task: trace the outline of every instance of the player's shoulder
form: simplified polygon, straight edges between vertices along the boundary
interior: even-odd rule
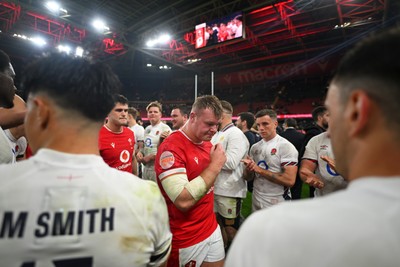
[[[135,131],[133,129],[129,127],[123,126],[123,131],[125,131],[129,133],[133,133]]]
[[[245,135],[238,127],[234,126],[231,127],[226,130],[227,135],[228,134],[232,134],[237,135],[243,136],[241,135],[245,136]]]
[[[281,147],[292,148],[296,150],[297,152],[297,149],[295,147],[290,141],[283,137],[279,135],[277,135],[278,141],[278,145]]]
[[[161,194],[158,187],[156,183],[152,181],[142,179],[134,175],[134,174],[123,171],[120,171],[114,168],[106,167],[104,173],[108,172],[105,179],[110,179],[110,183],[117,184],[116,186],[120,189],[128,193],[129,195],[134,196],[138,194],[137,196],[147,195],[147,198],[151,198],[151,196],[157,197]]]
[[[160,127],[163,131],[170,130],[172,129],[165,123],[161,122],[159,125],[160,125]]]
[[[30,171],[33,171],[35,166],[34,165],[32,161],[28,160],[24,160],[13,164],[0,164],[0,170],[1,176],[0,181],[4,180],[2,179],[8,180],[13,179],[26,174]]]

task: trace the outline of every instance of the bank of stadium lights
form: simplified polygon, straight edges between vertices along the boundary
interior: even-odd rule
[[[58,51],[61,53],[65,53],[69,55],[72,51],[73,49],[69,46],[60,44],[60,45],[57,46]],[[78,46],[78,47],[75,48],[75,53],[73,54],[77,57],[83,57],[84,53],[84,49],[83,48]]]
[[[171,69],[171,67],[166,65],[162,66],[159,66],[159,69],[163,70],[167,70]]]
[[[342,24],[338,25],[340,24],[334,26],[334,29],[337,29],[350,27],[354,27],[358,26],[363,25],[370,22],[373,18],[372,17],[368,17],[368,18],[355,21],[350,22],[346,22]]]
[[[147,46],[149,47],[153,47],[160,44],[162,45],[164,44],[168,44],[171,39],[171,36],[168,34],[163,34],[158,37],[154,39],[148,40],[146,43]]]
[[[165,65],[160,66],[162,65],[158,66],[159,69],[162,70],[170,70],[172,67]],[[145,65],[149,68],[155,67],[157,66],[152,65],[154,64],[148,63]]]
[[[17,34],[13,34],[13,38],[14,37],[30,41],[36,45],[41,47],[46,45],[47,43],[43,38],[39,37],[29,37],[25,35]]]
[[[189,59],[186,61],[190,64],[195,63],[201,61],[201,59],[199,58],[195,58],[193,59]]]
[[[110,30],[110,29],[103,20],[99,19],[95,19],[92,23],[92,26],[99,32],[106,32]]]
[[[335,25],[334,29],[343,28],[349,27],[351,24],[350,22],[346,22],[340,25]]]
[[[62,7],[61,6],[58,2],[52,1],[47,1],[45,5],[47,9],[48,9],[53,13],[57,14],[58,15],[65,16],[69,16],[68,13],[68,11]]]

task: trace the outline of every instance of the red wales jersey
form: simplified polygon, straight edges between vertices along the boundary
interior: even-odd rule
[[[199,176],[204,169],[208,167],[210,160],[210,152],[212,145],[210,142],[203,142],[200,144],[195,144],[180,130],[174,132],[167,138],[163,141],[158,150],[155,162],[155,168],[158,179],[157,180],[167,204],[170,221],[170,227],[173,234],[172,246],[176,249],[189,247],[206,239],[214,232],[217,227],[217,223],[213,208],[214,197],[213,188],[202,198],[187,212],[183,212],[178,209],[170,199],[164,190],[161,183],[162,179],[168,179],[171,175],[178,174],[186,174],[189,181]]]
[[[111,167],[115,168],[119,170],[126,171],[132,173],[132,156],[134,151],[135,140],[133,131],[126,127],[121,128],[123,129],[121,133],[116,133],[111,131],[104,125],[101,129],[99,133],[99,146],[100,154],[104,161]]]

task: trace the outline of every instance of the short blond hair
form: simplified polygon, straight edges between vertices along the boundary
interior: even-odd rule
[[[146,107],[146,111],[148,111],[151,107],[155,107],[159,108],[159,111],[162,112],[162,105],[161,103],[157,101],[152,101],[154,102],[150,102],[148,106]]]

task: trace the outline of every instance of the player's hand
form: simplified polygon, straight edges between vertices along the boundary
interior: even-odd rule
[[[321,189],[324,187],[324,183],[317,177],[316,176],[312,177],[308,177],[305,182],[307,184],[311,186],[316,188]]]
[[[136,155],[136,158],[139,163],[143,163],[143,156],[142,152],[139,151]]]
[[[215,164],[216,167],[220,168],[224,165],[226,161],[226,157],[225,152],[221,144],[218,143],[212,147],[210,154],[211,163]]]
[[[337,173],[336,169],[335,160],[327,156],[321,156],[320,158],[326,162],[327,162],[327,163],[332,170]]]
[[[165,131],[161,133],[160,138],[164,139],[169,136],[171,132],[169,131]]]
[[[252,158],[247,155],[246,158],[242,159],[241,162],[243,162],[245,165],[247,170],[250,171],[254,171],[256,167],[258,167],[257,165]]]

